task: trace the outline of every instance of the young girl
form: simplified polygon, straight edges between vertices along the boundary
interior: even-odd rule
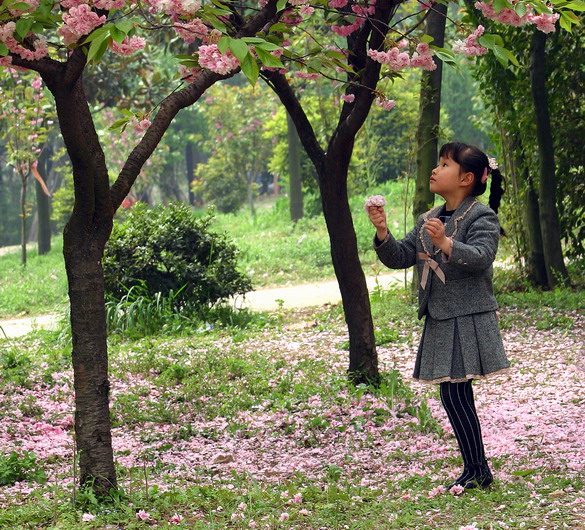
[[[505,371],[509,368],[498,326],[496,311],[498,307],[492,288],[493,263],[498,245],[500,227],[496,213],[503,193],[502,177],[493,159],[489,160],[478,148],[461,143],[448,143],[441,148],[439,163],[430,176],[430,191],[443,197],[446,203],[420,216],[414,229],[402,240],[395,240],[389,232],[383,206],[368,206],[368,215],[376,230],[374,245],[381,261],[390,268],[407,268],[416,264],[421,281],[419,288],[419,318],[426,317],[414,369],[414,379],[426,383],[440,384],[441,400],[454,431],[464,462],[463,472],[447,489],[457,485],[464,488],[487,487],[494,481],[485,456],[480,424],[476,411],[471,383],[473,379],[481,379]],[[476,197],[484,193],[491,175],[489,207],[477,202]]]

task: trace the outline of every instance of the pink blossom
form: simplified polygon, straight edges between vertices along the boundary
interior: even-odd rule
[[[410,66],[410,58],[407,52],[400,52],[399,47],[393,47],[386,52],[381,52],[370,48],[367,53],[369,57],[373,60],[389,66],[391,70],[396,71],[402,70],[404,68]]]
[[[431,8],[433,6],[434,2],[433,0],[419,0],[419,3],[421,7],[423,10],[427,10]]]
[[[245,511],[247,508],[247,504],[242,502],[238,506],[238,510],[243,511]]]
[[[302,498],[302,493],[299,492],[294,495],[292,501],[293,499],[293,503],[298,503],[298,504],[302,503],[303,499]]]
[[[315,80],[319,78],[321,74],[317,73],[307,73],[298,71],[294,74],[296,78],[298,78],[306,80]]]
[[[355,95],[353,94],[345,94],[341,96],[341,98],[342,100],[348,103],[353,103],[355,99]]]
[[[145,47],[146,43],[145,39],[137,36],[133,36],[131,37],[125,37],[121,44],[116,42],[117,41],[112,41],[111,46],[112,51],[117,54],[123,56],[128,56]]]
[[[480,24],[476,30],[463,41],[459,40],[455,41],[452,48],[454,53],[467,56],[477,56],[486,54],[489,51],[484,47],[478,44],[477,41],[484,31],[484,27]]]
[[[335,25],[331,26],[331,30],[339,36],[346,37],[353,33],[360,28],[364,21],[357,20],[352,24],[344,26],[339,26]]]
[[[544,13],[539,15],[528,15],[528,20],[536,25],[538,30],[547,33],[555,32],[556,29],[555,24],[560,16],[558,13],[548,14]]]
[[[136,518],[140,520],[147,520],[150,518],[150,514],[147,512],[143,510],[139,510],[136,514]]]
[[[341,8],[345,7],[348,3],[348,0],[331,0],[328,2],[328,6],[334,8]]]
[[[109,11],[117,9],[122,9],[126,4],[126,0],[97,0],[93,2],[97,8]]]
[[[449,492],[454,495],[461,495],[464,491],[464,487],[460,485],[456,484],[449,489]]]
[[[82,520],[83,522],[87,522],[95,520],[95,515],[90,513],[84,513],[82,516]]]
[[[183,65],[179,65],[179,74],[182,80],[191,83],[195,81],[199,76],[201,72],[201,69],[194,67],[188,68]]]
[[[438,486],[429,491],[428,496],[430,498],[432,498],[445,492],[445,488],[442,486]]]
[[[280,515],[279,519],[280,521],[284,521],[289,519],[290,515],[286,512],[284,512]]]
[[[36,90],[36,91],[40,91],[42,87],[42,80],[40,77],[36,77],[31,83],[32,88]]]
[[[183,520],[183,516],[182,516],[178,514],[174,514],[170,519],[169,521],[170,523],[180,525]]]
[[[64,43],[68,45],[77,42],[81,36],[87,35],[97,27],[105,23],[107,19],[105,15],[100,16],[92,10],[90,6],[86,4],[82,4],[77,7],[73,7],[67,12],[63,13],[62,17],[64,24],[57,32],[63,36]]]
[[[396,105],[395,100],[389,100],[381,97],[377,97],[375,101],[376,105],[384,110],[389,111]]]
[[[199,64],[203,67],[216,73],[223,75],[231,72],[240,66],[240,61],[233,55],[229,49],[223,54],[219,50],[217,44],[211,44],[209,45],[203,45],[199,47]]]
[[[303,5],[300,9],[300,12],[302,15],[309,16],[313,14],[315,10],[312,6],[307,5]]]
[[[367,214],[369,212],[369,208],[374,207],[383,207],[387,204],[385,199],[384,196],[380,195],[375,195],[368,197],[365,202],[364,208]]]
[[[459,530],[477,530],[477,528],[474,523],[471,525],[461,526],[460,525]]]
[[[209,28],[198,17],[188,22],[183,22],[175,24],[174,28],[177,34],[187,43],[191,43],[198,39],[202,39],[209,34]]]

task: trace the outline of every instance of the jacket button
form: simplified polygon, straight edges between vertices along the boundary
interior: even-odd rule
[[[458,263],[461,264],[463,263],[463,260],[462,259],[458,259]]]

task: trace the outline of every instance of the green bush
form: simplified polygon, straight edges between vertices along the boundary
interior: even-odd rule
[[[122,300],[133,287],[140,286],[144,294],[152,298],[156,296],[168,297],[179,308],[184,304],[212,305],[237,294],[244,294],[252,289],[249,278],[237,270],[238,249],[230,242],[226,235],[211,233],[209,229],[214,217],[210,214],[198,218],[186,204],[172,203],[166,206],[158,206],[151,208],[144,204],[135,204],[124,221],[115,225],[112,235],[105,249],[103,264],[107,296],[116,300]]]

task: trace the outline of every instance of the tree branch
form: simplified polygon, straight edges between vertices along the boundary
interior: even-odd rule
[[[299,136],[308,155],[311,159],[316,168],[320,168],[326,155],[318,141],[313,128],[300,103],[295,93],[283,74],[274,71],[270,71],[263,70],[262,75],[267,83],[277,95],[287,110],[296,127]],[[317,171],[318,176],[320,171]]]

